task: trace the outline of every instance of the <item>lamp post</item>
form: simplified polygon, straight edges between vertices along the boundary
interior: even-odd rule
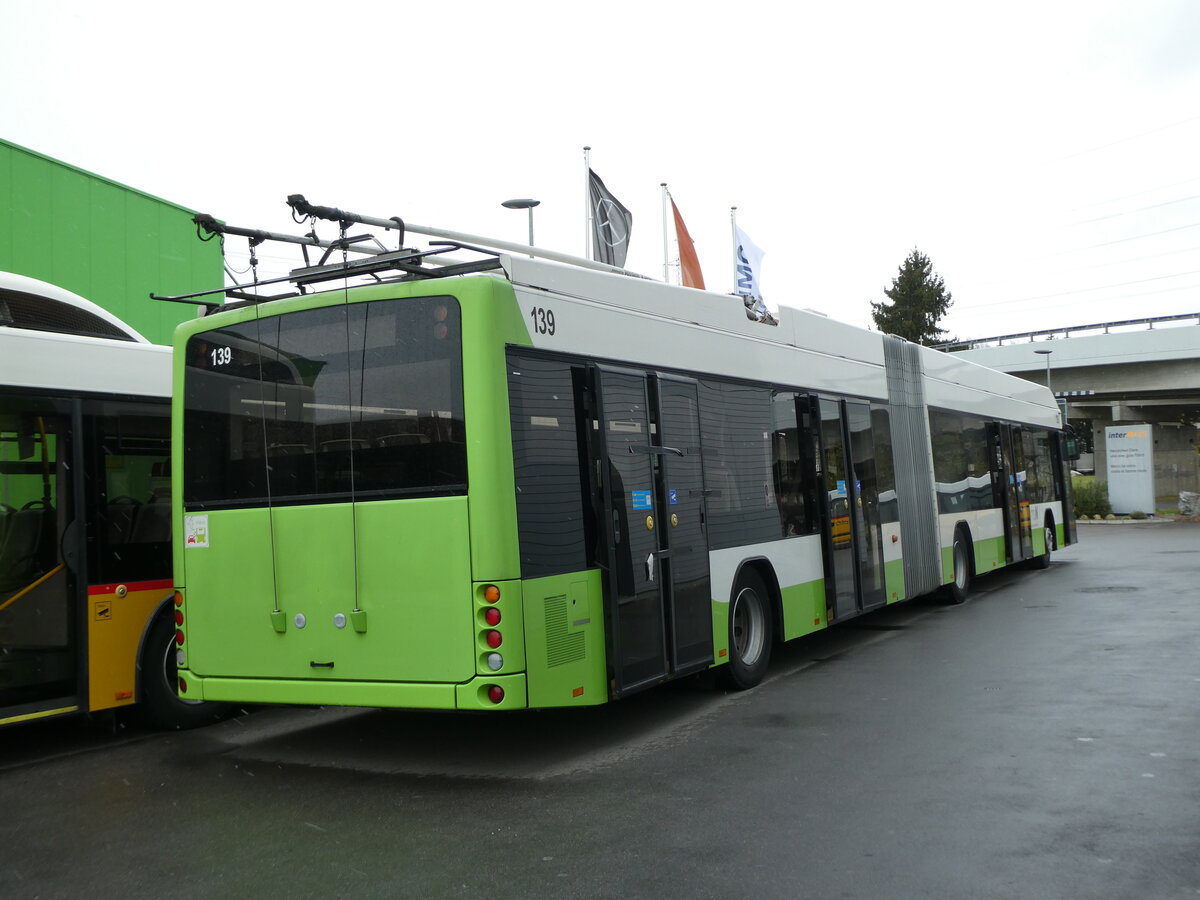
[[[1053,352],[1052,350],[1040,349],[1034,351],[1036,354],[1045,356],[1046,362],[1046,385],[1048,389],[1052,390],[1051,385],[1050,356]]]
[[[521,198],[507,200],[502,202],[503,207],[511,209],[524,209],[528,210],[528,222],[529,244],[532,248],[534,244],[533,215],[533,208],[540,205],[540,201],[533,199]]]

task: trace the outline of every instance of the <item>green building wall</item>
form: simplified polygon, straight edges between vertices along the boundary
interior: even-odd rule
[[[196,316],[196,306],[150,300],[149,293],[176,294],[220,287],[224,277],[219,241],[201,242],[191,221],[193,211],[82,170],[0,139],[0,269],[49,282],[85,297],[127,322],[154,343],[168,344],[176,324]]]

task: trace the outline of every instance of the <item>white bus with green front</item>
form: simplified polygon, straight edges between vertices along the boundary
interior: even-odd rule
[[[175,562],[179,688],[190,699],[448,709],[506,709],[596,704],[717,666],[735,687],[753,687],[764,675],[773,645],[936,589],[961,601],[973,575],[1019,563],[1042,564],[1073,536],[1059,409],[1046,388],[906,342],[785,307],[776,323],[750,320],[740,298],[513,254],[495,256],[472,275],[410,259],[392,279],[222,309],[177,331],[174,383]]]

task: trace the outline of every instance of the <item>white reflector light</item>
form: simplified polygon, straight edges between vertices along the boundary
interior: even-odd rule
[[[502,655],[499,653],[494,652],[487,655],[486,661],[489,668],[494,671],[497,671],[502,668],[504,663]]]

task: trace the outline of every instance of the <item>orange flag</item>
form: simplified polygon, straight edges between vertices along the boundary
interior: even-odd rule
[[[704,290],[705,286],[699,262],[691,237],[672,197],[671,203],[679,250],[682,285]]]

